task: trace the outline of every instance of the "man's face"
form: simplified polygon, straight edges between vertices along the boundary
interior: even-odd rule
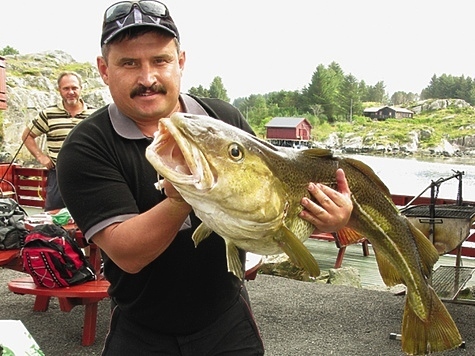
[[[178,54],[176,45],[173,38],[154,32],[150,32],[136,38],[124,40],[120,42],[111,44],[106,64],[104,58],[98,58],[98,67],[104,82],[108,85],[115,103],[123,113],[138,123],[157,122],[160,118],[167,117],[177,109],[180,90],[180,83],[186,55],[182,52]]]
[[[81,89],[78,78],[73,75],[66,75],[61,78],[59,85],[59,92],[62,99],[67,105],[76,105],[79,101],[81,93]]]

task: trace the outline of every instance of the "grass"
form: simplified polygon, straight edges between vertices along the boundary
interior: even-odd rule
[[[472,106],[467,108],[451,108],[434,111],[424,112],[417,114],[411,119],[388,119],[384,121],[374,121],[366,117],[360,116],[355,116],[352,122],[338,122],[332,125],[328,123],[323,123],[313,128],[312,135],[316,141],[325,141],[332,133],[336,133],[340,138],[350,134],[362,136],[366,145],[377,144],[388,144],[392,143],[403,144],[410,142],[410,132],[417,132],[419,137],[419,146],[422,148],[430,148],[439,145],[442,139],[447,139],[448,141],[467,136],[475,135],[475,110]]]

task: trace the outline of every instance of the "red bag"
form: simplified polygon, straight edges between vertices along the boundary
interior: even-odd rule
[[[75,240],[71,237],[65,229],[59,226],[52,224],[43,224],[35,227],[25,238],[25,242],[21,252],[23,267],[33,278],[36,285],[49,288],[65,287],[75,285],[96,279],[96,276],[92,267]]]

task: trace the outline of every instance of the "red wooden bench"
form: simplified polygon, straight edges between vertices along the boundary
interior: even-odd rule
[[[60,310],[64,312],[70,312],[75,306],[84,305],[85,309],[82,339],[82,345],[87,346],[92,345],[95,340],[97,318],[98,302],[109,297],[107,291],[110,284],[100,275],[101,258],[99,249],[94,243],[89,245],[89,258],[95,269],[98,280],[87,282],[80,285],[62,288],[48,288],[40,287],[35,284],[30,276],[26,277],[15,278],[8,283],[9,290],[16,294],[27,295],[36,295],[33,311],[45,312],[48,308],[51,297],[57,297],[59,301]],[[86,247],[85,240],[79,230],[74,230],[77,240],[81,247]]]
[[[109,286],[109,282],[103,279],[92,281],[79,285],[70,287],[50,289],[36,286],[31,277],[30,276],[13,279],[8,284],[9,290],[17,294],[28,294],[36,296],[35,303],[33,309],[35,311],[43,312],[48,309],[50,297],[58,297],[61,312],[68,312],[78,305],[84,305],[85,309],[83,329],[82,342],[82,346],[88,346],[93,344],[95,340],[97,318],[98,302],[108,297],[107,289]]]
[[[34,168],[22,167],[18,165],[13,165],[13,182],[15,189],[17,200],[20,205],[44,208],[46,195],[47,175],[48,170],[44,168]]]
[[[346,250],[346,247],[352,244],[358,243],[362,243],[363,256],[369,256],[369,242],[366,238],[362,237],[356,240],[347,240],[338,235],[338,233],[322,233],[315,230],[313,234],[309,236],[310,238],[329,241],[334,241],[338,250],[338,254],[334,266],[335,269],[341,267]]]
[[[0,250],[0,267],[7,268],[23,272],[23,267],[21,263],[20,256],[20,249],[13,249],[11,250]]]

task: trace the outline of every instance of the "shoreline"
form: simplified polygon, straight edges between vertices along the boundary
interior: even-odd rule
[[[421,153],[417,153],[413,154],[409,153],[393,153],[361,152],[345,152],[341,150],[334,151],[339,155],[344,156],[365,156],[383,158],[405,159],[433,163],[450,164],[454,164],[475,165],[475,156],[470,155],[456,156],[433,155]]]

